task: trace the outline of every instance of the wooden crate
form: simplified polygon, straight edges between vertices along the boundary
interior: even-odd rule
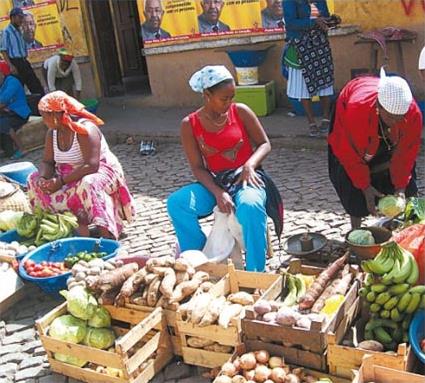
[[[269,352],[271,356],[279,356],[284,357],[286,363],[286,355],[281,352],[281,348],[277,347],[272,344],[259,341],[247,341],[242,345],[238,346],[234,354],[227,361],[234,361],[236,358],[244,353],[254,351],[265,350]],[[329,375],[323,372],[317,371],[310,369],[304,368],[305,372],[319,379],[324,378],[328,378],[333,383],[351,383],[351,378],[350,380]],[[221,371],[218,376],[222,375]],[[217,382],[215,380],[213,383]]]
[[[229,359],[233,353],[223,353],[188,347],[187,342],[187,337],[200,337],[214,341],[222,345],[234,347],[238,346],[243,342],[242,329],[242,320],[240,317],[232,319],[228,328],[226,329],[218,325],[213,325],[202,327],[197,326],[182,320],[177,311],[177,325],[178,333],[181,337],[182,351],[183,358],[185,363],[211,368],[217,367]],[[282,284],[282,276],[275,274],[259,273],[236,270],[232,262],[226,266],[227,274],[209,291],[215,296],[227,295],[241,291],[248,291],[252,292],[257,289],[264,290],[266,293],[275,283]],[[253,299],[258,299],[262,296],[259,295]]]
[[[116,310],[109,306],[105,306],[110,312],[113,319],[127,324],[128,325],[117,324],[113,326],[116,333],[122,337],[115,342],[115,352],[100,350],[80,344],[76,344],[55,339],[48,335],[49,326],[55,318],[68,313],[65,302],[35,322],[42,343],[47,353],[49,362],[52,370],[58,373],[89,383],[148,383],[173,357],[170,340],[161,308],[155,309],[152,314],[145,318],[136,311],[123,308]],[[86,368],[80,368],[54,359],[54,353],[59,353],[80,358],[99,365],[121,369],[124,374],[123,378],[112,377]],[[147,342],[132,355],[128,351],[140,341]],[[145,363],[144,370],[138,374],[137,369]],[[152,357],[156,351],[156,357]]]
[[[289,363],[298,364],[318,370],[324,371],[327,370],[326,352],[327,348],[327,333],[332,331],[337,333],[338,339],[342,339],[348,327],[357,314],[359,306],[359,301],[357,295],[358,289],[361,284],[360,279],[357,279],[357,268],[353,268],[352,271],[356,276],[340,307],[331,320],[326,322],[312,321],[310,329],[300,328],[295,326],[291,327],[268,323],[256,320],[257,315],[252,308],[248,309],[245,317],[242,321],[242,327],[246,340],[259,340],[268,343],[279,343],[282,352],[286,357]],[[292,274],[300,273],[307,275],[318,275],[324,269],[316,267],[303,265],[300,260],[295,260],[290,263],[288,270]],[[269,300],[279,300],[282,288],[281,281],[274,284],[262,297],[262,299]]]
[[[379,383],[425,383],[425,376],[409,372],[394,369],[389,366],[384,366],[380,365],[381,361],[378,357],[378,355],[365,355],[361,367],[358,371],[353,371],[354,376],[353,383],[366,383],[370,382]]]

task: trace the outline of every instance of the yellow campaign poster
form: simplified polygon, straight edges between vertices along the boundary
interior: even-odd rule
[[[197,14],[194,0],[167,0],[163,1],[157,0],[137,0],[140,22],[140,33],[145,45],[166,41],[185,40],[198,37]]]
[[[6,17],[9,18],[9,13],[12,8],[12,4],[11,0],[0,0],[0,18]]]
[[[283,8],[281,0],[260,0],[261,16],[261,26],[265,32],[283,32],[285,23],[284,22]]]

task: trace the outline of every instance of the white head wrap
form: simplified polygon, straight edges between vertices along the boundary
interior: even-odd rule
[[[402,78],[398,76],[393,76],[387,77],[383,68],[380,69],[380,79],[378,87],[378,100],[381,106],[388,112],[395,115],[402,115],[406,114],[413,99],[412,93],[407,82]]]
[[[226,67],[221,65],[215,66],[206,66],[193,74],[189,81],[189,85],[190,85],[193,91],[201,93],[205,90],[225,80],[233,79],[232,75]]]

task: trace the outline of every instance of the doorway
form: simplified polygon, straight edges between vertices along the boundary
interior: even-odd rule
[[[103,1],[95,0],[88,0],[88,6],[93,36],[103,95],[109,97],[133,94],[146,94],[150,93],[146,61],[141,52],[142,42],[140,35],[140,23],[136,0],[107,0]]]

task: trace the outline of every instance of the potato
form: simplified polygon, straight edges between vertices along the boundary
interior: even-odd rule
[[[359,348],[371,351],[382,352],[384,349],[383,345],[380,342],[372,340],[367,340],[369,341],[363,341],[358,344],[358,348]]]
[[[254,304],[253,308],[256,313],[260,315],[263,315],[272,311],[272,309],[271,305],[268,301],[264,300],[259,300]]]

